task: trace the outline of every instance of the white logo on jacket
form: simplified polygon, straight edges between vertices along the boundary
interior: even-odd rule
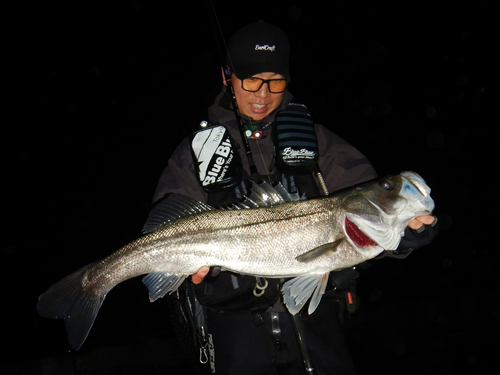
[[[283,159],[290,159],[294,158],[299,159],[312,159],[315,157],[315,153],[304,148],[300,150],[295,150],[290,147],[288,147],[283,150],[282,155],[283,155]]]

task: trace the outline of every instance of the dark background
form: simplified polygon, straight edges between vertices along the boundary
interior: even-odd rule
[[[172,334],[164,300],[151,304],[139,278],[122,283],[110,293],[87,340],[79,352],[69,351],[62,322],[39,318],[35,310],[38,295],[68,273],[109,254],[139,236],[159,176],[176,144],[197,127],[220,84],[218,41],[209,2],[159,1],[91,1],[3,5],[4,97],[2,232],[3,285],[1,374],[186,374],[185,362]],[[492,374],[498,372],[499,295],[497,222],[499,146],[498,104],[499,38],[497,20],[490,1],[451,2],[447,5],[428,1],[411,3],[374,0],[231,2],[213,1],[225,40],[240,26],[260,18],[284,28],[292,41],[291,90],[297,102],[307,103],[317,122],[324,124],[362,151],[381,174],[415,170],[423,176],[432,188],[441,230],[433,244],[414,252],[406,261],[385,259],[367,270],[359,280],[360,309],[345,323],[359,374]]]

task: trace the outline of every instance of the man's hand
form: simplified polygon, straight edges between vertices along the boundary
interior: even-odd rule
[[[411,229],[416,230],[420,229],[423,225],[430,225],[435,221],[435,217],[430,215],[423,215],[425,216],[421,216],[417,217],[411,221],[408,225]]]
[[[197,273],[191,276],[191,279],[194,284],[200,284],[203,280],[210,270],[210,268],[206,266],[202,267],[197,271]]]

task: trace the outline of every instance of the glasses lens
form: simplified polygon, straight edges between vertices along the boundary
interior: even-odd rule
[[[255,92],[259,90],[263,84],[263,80],[258,78],[251,77],[249,78],[243,79],[242,84],[243,89],[247,91]]]
[[[254,92],[258,91],[264,83],[268,83],[270,93],[280,93],[286,90],[287,85],[287,81],[284,79],[265,80],[258,78],[254,77],[250,77],[242,80],[242,88],[247,91]]]
[[[269,83],[269,88],[270,92],[275,93],[282,93],[280,92],[286,91],[285,90],[287,86],[287,81],[283,79],[278,79],[276,80],[270,80]]]

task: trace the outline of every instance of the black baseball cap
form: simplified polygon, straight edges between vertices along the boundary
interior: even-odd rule
[[[233,73],[240,79],[244,79],[260,73],[271,72],[279,74],[290,82],[290,77],[288,65],[289,57],[289,42],[286,33],[276,26],[262,21],[258,21],[247,25],[236,32],[229,41],[226,62],[231,68]]]

